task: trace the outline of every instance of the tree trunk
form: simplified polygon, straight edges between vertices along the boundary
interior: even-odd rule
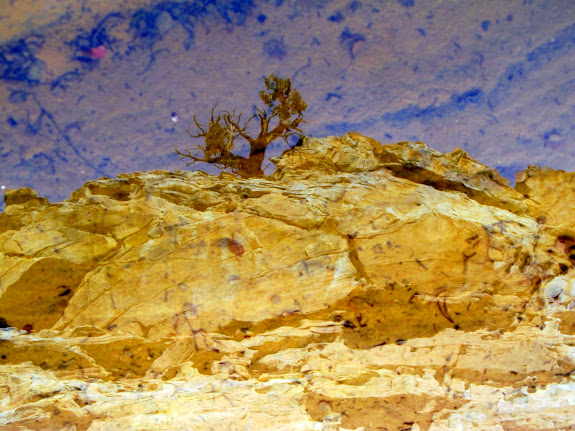
[[[260,177],[264,175],[264,173],[262,169],[262,165],[264,160],[267,143],[251,145],[249,157],[243,160],[242,166],[242,170],[241,174],[246,177]]]

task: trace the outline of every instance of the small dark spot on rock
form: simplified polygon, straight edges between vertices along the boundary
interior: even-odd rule
[[[355,327],[355,325],[351,322],[347,320],[345,322],[344,320],[343,326],[350,329],[354,329]]]
[[[71,289],[68,288],[66,289],[62,292],[57,295],[60,297],[65,296],[71,293],[72,292]]]

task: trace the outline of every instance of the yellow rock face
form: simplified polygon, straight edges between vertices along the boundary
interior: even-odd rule
[[[216,177],[200,172],[148,172],[92,181],[73,193],[70,200],[51,205],[28,189],[7,193],[6,212],[0,215],[0,315],[3,328],[0,346],[0,406],[0,424],[26,429],[108,429],[112,426],[128,429],[366,429],[521,429],[528,421],[536,429],[567,429],[575,407],[566,394],[575,388],[571,379],[575,365],[575,270],[575,235],[569,203],[559,204],[561,192],[570,200],[568,174],[529,169],[514,190],[497,173],[473,160],[460,150],[443,156],[420,143],[402,143],[386,146],[354,132],[339,138],[307,139],[275,160],[278,169],[266,179],[239,179],[226,173]]]

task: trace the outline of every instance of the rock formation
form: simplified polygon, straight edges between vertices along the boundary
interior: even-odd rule
[[[144,172],[87,182],[64,202],[52,204],[29,189],[6,192],[6,211],[0,215],[0,345],[0,430],[433,430],[572,430],[575,416],[575,239],[573,174],[531,167],[519,175],[515,190],[495,171],[477,162],[460,150],[443,155],[418,142],[384,145],[354,132],[339,138],[307,139],[275,160],[278,169],[266,179],[240,179],[226,172],[216,177],[198,171]]]

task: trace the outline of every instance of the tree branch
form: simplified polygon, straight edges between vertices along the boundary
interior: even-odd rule
[[[194,153],[191,149],[180,153],[176,148],[176,153],[182,158],[188,158],[192,160],[187,166],[197,162],[209,163],[225,168],[229,168],[234,172],[246,177],[260,176],[264,174],[262,166],[267,146],[276,139],[281,138],[289,145],[287,138],[293,135],[304,136],[298,125],[304,122],[302,116],[307,106],[296,89],[292,88],[290,79],[282,79],[272,74],[265,79],[266,90],[260,92],[260,98],[265,105],[262,109],[255,107],[256,113],[252,116],[242,126],[242,112],[236,117],[236,108],[232,111],[225,111],[215,116],[216,103],[211,110],[210,121],[208,125],[201,125],[194,114],[193,120],[198,132],[193,134],[188,128],[187,132],[191,138],[204,138],[205,145],[197,145]],[[234,140],[239,137],[244,138],[250,145],[249,157],[238,156],[230,151],[234,148]],[[247,131],[252,119],[258,116],[260,129],[257,137],[251,137]],[[277,117],[277,125],[272,128],[272,121]],[[203,151],[203,157],[198,156],[199,151]]]

